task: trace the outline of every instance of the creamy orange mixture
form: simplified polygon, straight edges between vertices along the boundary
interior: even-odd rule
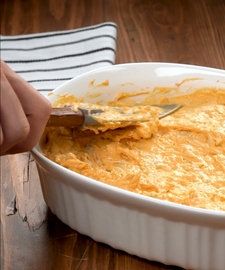
[[[55,162],[71,170],[99,181],[127,190],[148,196],[185,205],[209,209],[225,211],[225,91],[201,89],[189,95],[172,98],[162,98],[147,101],[152,102],[182,103],[183,107],[171,115],[159,120],[153,109],[151,121],[112,130],[108,127],[104,130],[95,128],[83,129],[46,128],[46,141],[42,149],[44,155]],[[56,106],[73,105],[79,103],[75,97],[63,95],[54,105]]]

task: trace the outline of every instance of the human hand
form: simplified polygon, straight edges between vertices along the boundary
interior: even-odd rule
[[[43,132],[51,111],[52,106],[48,100],[12,70],[9,67],[6,63],[1,60],[1,89],[0,110],[1,116],[0,131],[1,155],[18,153],[31,150],[38,142]]]

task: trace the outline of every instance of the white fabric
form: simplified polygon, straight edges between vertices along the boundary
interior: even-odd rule
[[[117,24],[110,22],[100,24],[83,28],[71,30],[24,35],[14,36],[1,36],[1,59],[5,61],[11,68],[41,93],[46,96],[48,93],[68,80],[85,72],[98,68],[114,64],[115,60],[117,32]]]

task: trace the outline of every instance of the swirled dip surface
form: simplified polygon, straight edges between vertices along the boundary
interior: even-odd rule
[[[158,120],[155,114],[151,121],[135,126],[130,126],[119,129],[105,131],[93,129],[84,130],[80,129],[50,128],[46,129],[46,141],[42,149],[44,155],[53,161],[73,171],[110,185],[148,196],[190,206],[225,211],[225,91],[201,89],[189,95],[172,98],[160,98],[157,102],[178,103],[185,105],[176,112],[162,119]],[[75,97],[62,96],[57,102],[56,106],[71,105],[75,106],[76,101]]]

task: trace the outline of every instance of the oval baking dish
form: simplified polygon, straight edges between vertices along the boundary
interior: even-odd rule
[[[225,212],[196,208],[152,198],[127,191],[105,184],[71,171],[53,162],[42,155],[39,144],[31,152],[36,161],[45,201],[55,215],[66,224],[80,233],[116,248],[149,260],[158,261],[168,265],[176,265],[186,269],[205,270],[225,270]],[[77,97],[85,97],[85,102],[97,102],[99,98],[97,93],[101,92],[101,99],[106,101],[112,100],[120,92],[136,91],[147,87],[150,91],[155,87],[172,87],[186,79],[195,78],[194,80],[188,80],[181,88],[181,93],[187,93],[203,86],[225,88],[225,71],[216,69],[189,65],[160,63],[135,63],[118,65],[99,69],[79,76],[67,82],[55,90],[48,98],[52,102],[57,99],[57,94],[73,94]],[[109,79],[109,85],[104,87],[93,87],[91,91],[92,97],[88,95],[90,91],[90,83],[94,78],[96,86]],[[135,99],[139,101],[139,95]]]

